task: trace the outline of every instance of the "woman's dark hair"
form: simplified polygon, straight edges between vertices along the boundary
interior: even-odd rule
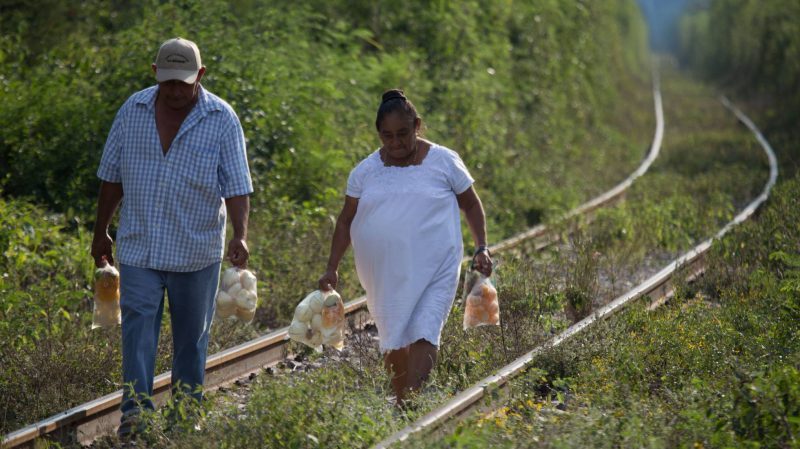
[[[391,113],[400,111],[408,117],[412,123],[418,118],[421,118],[412,102],[406,98],[402,90],[398,89],[391,89],[384,92],[381,103],[378,109],[375,125],[377,130],[380,131],[380,125],[385,116]]]

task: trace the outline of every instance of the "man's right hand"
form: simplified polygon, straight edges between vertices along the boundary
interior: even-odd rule
[[[113,241],[108,234],[108,227],[114,213],[123,198],[124,191],[121,183],[114,183],[103,181],[101,184],[98,199],[97,218],[95,222],[91,250],[91,255],[95,259],[95,263],[98,268],[104,266],[103,259],[109,264],[114,265],[112,250]]]
[[[109,235],[106,233],[104,234],[95,234],[92,242],[91,253],[92,257],[94,258],[96,267],[102,267],[103,263],[103,258],[109,264],[113,266],[114,262],[112,251],[112,247],[113,241]]]

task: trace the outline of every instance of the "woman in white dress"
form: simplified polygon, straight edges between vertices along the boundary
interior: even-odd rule
[[[377,326],[381,350],[392,379],[397,405],[403,405],[408,393],[419,389],[430,373],[436,360],[441,332],[452,305],[457,288],[463,251],[459,209],[464,211],[476,248],[473,258],[475,268],[488,276],[492,272],[492,261],[487,247],[485,218],[482,204],[472,185],[474,181],[457,153],[420,137],[421,120],[414,106],[399,89],[385,92],[376,117],[376,126],[382,146],[359,163],[349,175],[344,206],[337,220],[326,271],[319,281],[320,289],[336,288],[338,281],[338,264],[352,242],[358,277],[367,295],[368,309]]]

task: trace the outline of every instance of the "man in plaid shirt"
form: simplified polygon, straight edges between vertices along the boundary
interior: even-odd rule
[[[119,228],[116,235],[121,286],[123,391],[121,436],[137,430],[136,417],[141,407],[154,408],[151,401],[157,345],[166,290],[169,303],[173,340],[172,385],[180,387],[200,401],[207,350],[224,247],[226,216],[230,214],[234,236],[228,244],[227,257],[234,266],[245,268],[249,255],[246,242],[250,194],[253,190],[247,163],[243,130],[235,113],[227,103],[204,89],[200,83],[205,72],[197,46],[190,41],[176,37],[162,44],[153,67],[158,84],[132,95],[118,111],[107,140],[98,171],[101,181],[95,229],[91,253],[99,267],[104,260],[115,265],[108,228],[116,209],[120,206]]]

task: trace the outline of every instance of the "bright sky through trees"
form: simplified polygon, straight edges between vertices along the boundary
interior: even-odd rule
[[[690,4],[697,3],[690,0],[637,0],[649,25],[649,31],[650,45],[653,50],[662,52],[673,51],[677,48],[678,38],[677,30],[680,17]]]

